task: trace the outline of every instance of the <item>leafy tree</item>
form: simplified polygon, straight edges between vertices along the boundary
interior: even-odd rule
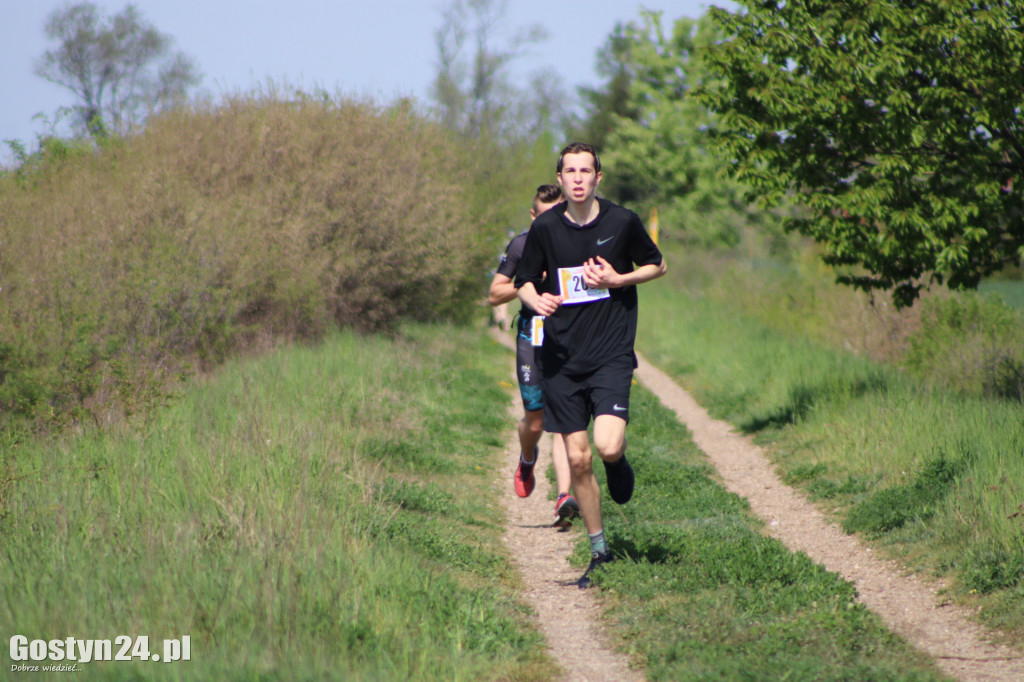
[[[629,51],[632,39],[624,25],[620,23],[615,26],[613,34],[607,38],[605,45],[598,53],[596,72],[605,79],[604,85],[596,88],[580,87],[578,91],[584,103],[582,120],[575,126],[571,135],[573,139],[586,141],[601,150],[605,149],[607,140],[616,125],[616,121],[623,119],[634,120],[640,115],[629,95],[634,71],[630,66]],[[603,191],[608,191],[608,179],[603,182]]]
[[[896,305],[908,306],[932,283],[958,288],[974,288],[983,276],[1020,260],[1024,249],[1022,214],[1024,39],[1020,0],[973,1],[953,0],[789,0],[743,1],[740,13],[713,9],[710,14],[729,38],[710,53],[711,63],[727,77],[720,88],[707,88],[702,99],[722,115],[716,135],[740,179],[748,182],[767,205],[788,199],[807,209],[788,226],[819,241],[829,264],[864,267],[839,279],[865,290],[892,290]]]
[[[69,89],[79,98],[73,109],[76,124],[94,135],[101,135],[107,132],[126,133],[143,119],[145,114],[176,103],[200,80],[194,63],[182,53],[171,53],[172,39],[144,21],[135,6],[130,4],[113,17],[102,17],[96,4],[83,2],[51,12],[44,27],[47,37],[60,43],[57,48],[46,52],[35,64],[36,75]]]
[[[508,75],[509,66],[524,53],[525,48],[548,39],[547,31],[540,23],[517,29],[501,47],[493,47],[496,33],[500,33],[507,8],[507,0],[452,0],[442,11],[442,26],[434,32],[438,53],[438,71],[431,89],[439,119],[449,128],[474,138],[488,137],[498,141],[528,141],[545,131],[556,129],[567,116],[562,104],[565,100],[559,79],[549,74],[534,74],[526,88],[514,87]]]
[[[590,103],[589,132],[593,133],[609,170],[601,189],[611,197],[640,209],[658,208],[665,229],[681,233],[686,240],[703,244],[731,245],[737,242],[746,204],[741,187],[724,173],[725,163],[708,151],[704,131],[713,121],[712,114],[692,97],[693,89],[715,79],[699,58],[703,46],[709,45],[716,38],[715,28],[707,17],[697,21],[685,18],[676,19],[669,34],[665,30],[660,12],[642,11],[639,20],[618,26],[606,45],[598,70],[609,79],[605,90],[583,92]]]

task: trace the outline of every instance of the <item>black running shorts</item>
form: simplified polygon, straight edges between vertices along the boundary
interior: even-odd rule
[[[629,422],[629,398],[634,369],[634,361],[632,355],[618,357],[588,374],[580,375],[569,375],[557,374],[544,378],[544,429],[549,432],[565,434],[587,430],[592,418],[606,414],[617,416]]]

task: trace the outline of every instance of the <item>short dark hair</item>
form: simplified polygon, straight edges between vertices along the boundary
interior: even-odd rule
[[[580,142],[573,142],[567,146],[561,151],[556,168],[556,172],[561,173],[563,165],[563,159],[566,154],[590,153],[594,159],[594,168],[595,172],[600,172],[601,168],[601,163],[595,147],[591,144]]]
[[[543,184],[537,187],[534,202],[547,203],[555,203],[562,199],[562,190],[560,186],[556,184]]]

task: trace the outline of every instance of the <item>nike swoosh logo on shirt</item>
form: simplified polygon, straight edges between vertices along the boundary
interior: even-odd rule
[[[618,411],[625,411],[629,408],[620,406],[618,404],[614,404],[613,406],[613,410]]]
[[[614,236],[610,237],[609,237],[602,240],[599,240],[595,243],[599,246],[605,243],[606,243],[614,238]]]

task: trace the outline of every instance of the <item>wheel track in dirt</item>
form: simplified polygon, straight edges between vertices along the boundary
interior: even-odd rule
[[[992,642],[984,628],[970,620],[971,611],[948,603],[939,593],[943,585],[910,575],[896,563],[873,556],[872,549],[827,520],[815,506],[779,479],[767,457],[750,439],[737,433],[728,423],[714,419],[679,385],[640,356],[636,378],[686,425],[729,491],[748,499],[752,511],[765,521],[767,533],[781,541],[790,551],[799,551],[856,586],[859,600],[879,616],[888,627],[934,659],[944,673],[964,682],[1024,682],[1024,652]],[[537,476],[537,488],[528,499],[517,498],[510,481],[519,449],[515,431],[511,429],[508,464],[502,468],[498,486],[508,517],[505,539],[526,586],[524,597],[537,613],[538,626],[548,641],[549,651],[568,673],[564,679],[581,682],[643,680],[643,673],[629,668],[628,658],[612,649],[611,641],[602,627],[602,612],[593,592],[576,589],[574,582],[581,570],[570,567],[566,559],[573,549],[574,533],[560,532],[549,525],[554,513],[547,476]],[[523,413],[518,391],[513,389],[512,419],[517,421]],[[550,439],[545,436],[541,446],[541,462],[550,462]],[[514,352],[514,341],[495,329],[493,337]]]
[[[518,498],[514,491],[512,481],[519,452],[518,436],[511,426],[506,458],[499,470],[499,478],[495,484],[507,517],[504,539],[525,586],[523,597],[536,613],[537,628],[545,635],[549,654],[566,672],[557,679],[569,682],[636,682],[645,679],[641,672],[631,669],[626,656],[614,650],[612,642],[604,628],[602,611],[593,591],[579,589],[575,584],[584,569],[569,566],[567,557],[572,553],[577,534],[574,530],[553,528],[554,504],[546,472],[551,456],[551,437],[547,434],[541,439],[535,490],[528,498]],[[522,405],[513,370],[510,392],[514,399],[509,412],[512,426],[523,416]],[[495,330],[494,337],[514,352],[514,342],[508,335]]]

